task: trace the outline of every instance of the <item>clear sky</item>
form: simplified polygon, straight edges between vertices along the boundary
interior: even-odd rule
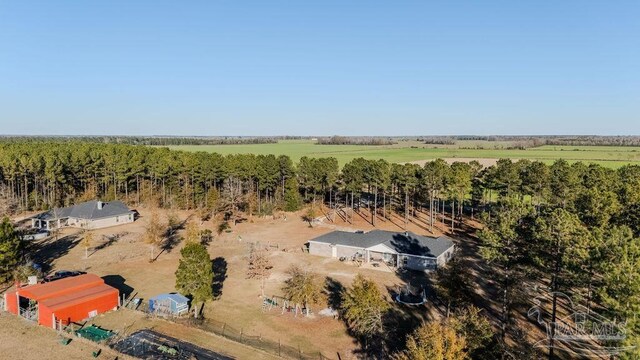
[[[0,0],[0,134],[267,135],[570,134],[640,134],[640,1],[537,0],[427,1],[236,0],[178,1],[141,0],[67,1]]]

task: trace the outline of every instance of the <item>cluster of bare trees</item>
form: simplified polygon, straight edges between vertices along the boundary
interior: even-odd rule
[[[350,137],[338,136],[336,135],[331,137],[318,138],[317,144],[322,145],[389,145],[396,144],[397,141],[387,137],[376,137],[372,136],[364,137]]]

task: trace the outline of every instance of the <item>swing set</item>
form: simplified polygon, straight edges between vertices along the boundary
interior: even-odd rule
[[[270,311],[274,308],[281,308],[281,315],[284,315],[286,313],[290,314],[293,313],[295,318],[299,314],[306,314],[307,309],[301,306],[297,303],[295,303],[285,298],[278,296],[272,296],[271,298],[265,297],[262,304],[262,311],[265,312]],[[310,315],[311,311],[307,314]]]

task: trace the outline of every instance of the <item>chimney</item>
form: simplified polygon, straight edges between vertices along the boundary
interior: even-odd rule
[[[97,209],[100,210],[103,208],[104,204],[102,201],[97,201]]]

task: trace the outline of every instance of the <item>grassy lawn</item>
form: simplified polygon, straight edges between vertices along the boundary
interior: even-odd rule
[[[242,153],[287,155],[297,162],[302,156],[317,157],[336,157],[342,166],[353,158],[362,157],[368,159],[384,159],[390,162],[408,162],[440,158],[451,159],[459,158],[464,159],[496,159],[505,158],[539,160],[550,163],[558,159],[564,159],[571,162],[580,161],[599,164],[608,167],[615,168],[628,164],[640,164],[640,147],[576,146],[544,146],[522,150],[511,150],[506,148],[509,144],[505,142],[471,141],[460,141],[454,145],[436,145],[424,144],[414,141],[406,141],[398,144],[386,146],[332,145],[316,145],[312,140],[288,140],[273,144],[225,145],[195,145],[173,146],[169,148],[177,150],[216,152],[224,155]]]

